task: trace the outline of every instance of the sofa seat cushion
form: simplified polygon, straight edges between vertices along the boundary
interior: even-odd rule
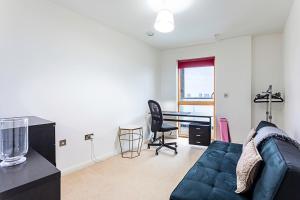
[[[242,151],[242,145],[238,144],[228,143],[218,141],[214,141],[208,148],[194,165],[175,189],[171,195],[170,199],[174,200],[243,200],[249,199],[245,195],[235,194],[236,184],[236,166]]]

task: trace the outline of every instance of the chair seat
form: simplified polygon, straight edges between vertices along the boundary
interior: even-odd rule
[[[165,123],[163,123],[161,128],[160,128],[159,132],[166,132],[176,130],[178,129],[178,127]]]

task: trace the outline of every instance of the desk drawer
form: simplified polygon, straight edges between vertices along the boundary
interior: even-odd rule
[[[204,125],[202,126],[198,125],[200,126],[190,125],[189,128],[189,134],[191,135],[195,135],[202,134],[200,135],[206,134],[210,134],[211,130],[211,127],[209,126]]]
[[[192,141],[210,141],[211,139],[210,135],[206,134],[205,135],[203,134],[204,135],[199,134],[198,135],[194,135],[189,137],[189,140]]]
[[[189,129],[189,143],[195,145],[204,145],[206,146],[210,144],[211,136],[211,126],[199,124],[190,124]]]
[[[189,134],[189,138],[195,138],[193,139],[200,138],[206,138],[210,137],[210,133],[208,132],[204,133],[191,133]]]
[[[195,139],[189,138],[189,144],[194,145],[209,146],[210,144],[210,139],[208,138],[201,138]]]

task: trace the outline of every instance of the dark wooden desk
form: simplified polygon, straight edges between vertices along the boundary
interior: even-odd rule
[[[164,111],[163,110],[163,115],[164,121],[182,122],[189,123],[189,144],[196,145],[202,145],[207,146],[210,144],[211,140],[212,116],[204,115],[199,113],[185,112]],[[197,118],[197,120],[193,119],[192,120],[188,119],[182,119],[182,117],[187,118]],[[172,117],[174,118],[169,118]]]
[[[30,149],[27,155],[27,161],[19,165],[11,167],[4,168],[0,168],[0,200],[60,200],[60,180],[61,174],[59,170],[52,164],[42,156],[34,150]]]

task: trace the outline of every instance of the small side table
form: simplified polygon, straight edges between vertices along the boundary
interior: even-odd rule
[[[143,140],[143,126],[129,125],[127,126],[120,126],[119,129],[119,139],[121,151],[122,158],[129,158],[131,159],[139,156],[141,151]],[[128,144],[128,150],[127,148],[127,144],[124,144],[127,142]],[[126,154],[130,154],[130,156],[125,156]]]

